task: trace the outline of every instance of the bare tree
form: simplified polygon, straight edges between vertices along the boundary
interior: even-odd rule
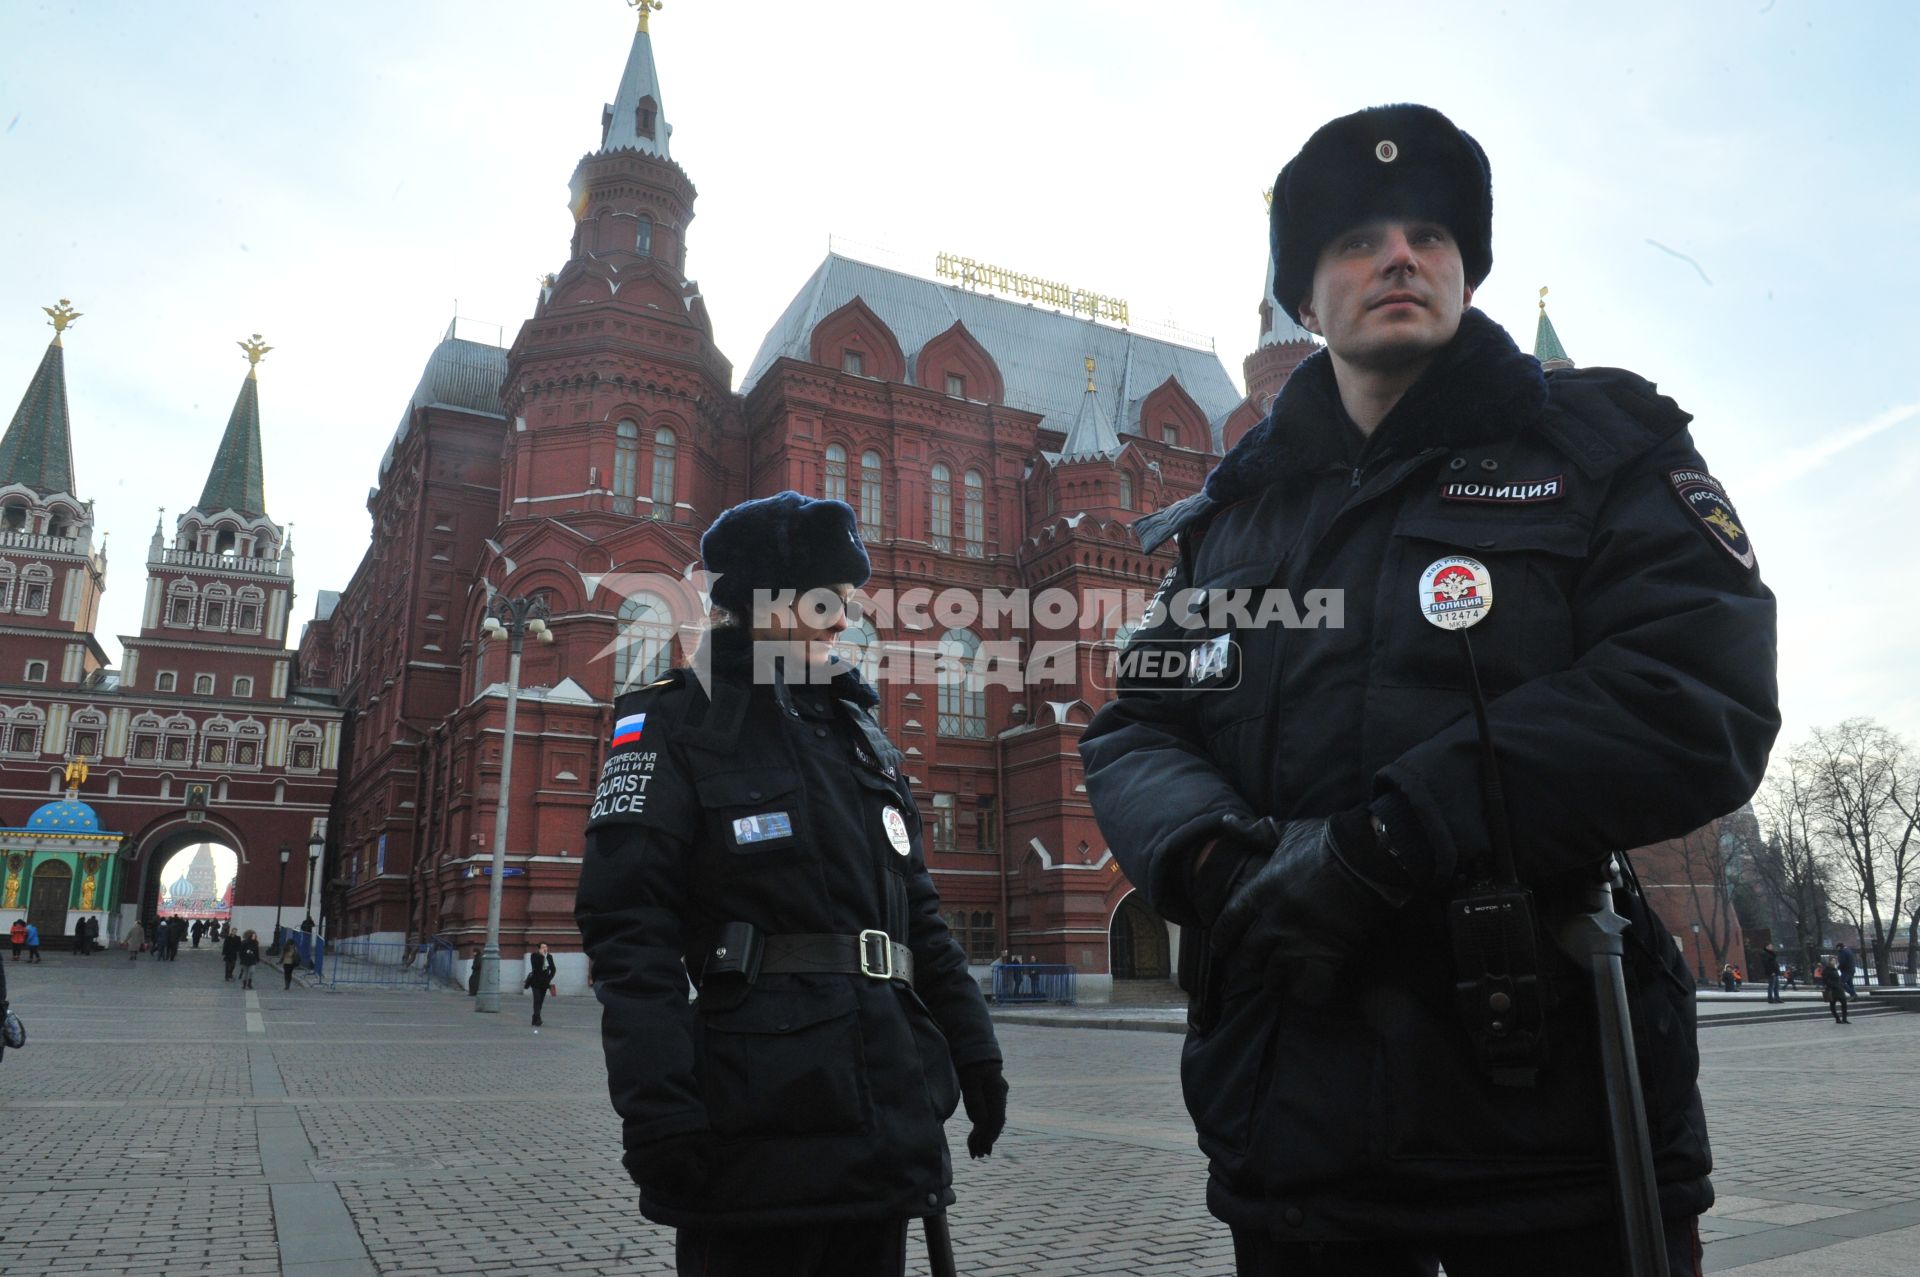
[[[1813,814],[1819,850],[1849,877],[1857,901],[1862,942],[1870,946],[1882,983],[1890,983],[1892,931],[1887,920],[1901,918],[1907,892],[1915,885],[1915,853],[1920,850],[1913,821],[1904,815],[1896,798],[1904,800],[1911,764],[1905,744],[1898,736],[1870,719],[1855,718],[1831,728],[1815,728],[1805,746],[1812,779]]]
[[[1737,922],[1729,879],[1728,835],[1724,820],[1716,820],[1670,843],[1690,893],[1692,914],[1700,935],[1711,948],[1716,971],[1728,962]]]
[[[1810,972],[1818,958],[1825,927],[1827,867],[1818,853],[1812,761],[1805,746],[1777,755],[1754,805],[1766,829],[1765,841],[1752,861],[1753,876],[1776,913],[1790,920],[1794,929],[1794,945],[1805,971]]]

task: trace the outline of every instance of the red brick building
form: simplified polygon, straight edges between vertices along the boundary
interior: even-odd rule
[[[341,719],[329,692],[309,693],[298,687],[286,638],[293,602],[293,556],[284,531],[265,511],[258,378],[247,374],[199,498],[176,520],[171,538],[157,524],[149,550],[141,632],[121,639],[125,660],[115,672],[93,631],[107,577],[106,555],[95,545],[92,504],[78,495],[61,331],[75,318],[64,304],[52,313],[56,330],[0,443],[0,826],[25,826],[34,809],[63,793],[68,761],[85,758],[91,773],[76,795],[97,814],[98,828],[123,833],[110,875],[74,874],[58,935],[83,911],[100,918],[103,937],[120,934],[135,915],[150,916],[160,897],[159,872],[174,851],[200,841],[226,845],[239,857],[232,920],[266,933],[279,906],[295,924],[308,910],[310,838],[321,832],[333,789]],[[51,919],[57,903],[33,888],[38,876],[62,877],[52,852],[2,848],[9,881],[18,876]],[[86,889],[86,879],[114,884],[105,897]]]
[[[1076,746],[1081,730],[1106,695],[1102,664],[1126,609],[1042,619],[912,604],[955,589],[964,597],[1147,598],[1171,559],[1142,553],[1126,524],[1197,489],[1221,453],[1256,423],[1313,340],[1265,302],[1242,396],[1215,354],[1094,320],[829,254],[792,298],[745,371],[737,394],[688,263],[695,187],[670,154],[671,126],[643,25],[594,148],[573,168],[571,247],[507,351],[449,335],[431,355],[369,494],[374,539],[354,578],[308,630],[300,649],[300,681],[337,688],[348,726],[334,819],[342,896],[332,918],[335,934],[452,938],[470,955],[482,941],[504,732],[506,651],[480,634],[492,593],[546,597],[555,642],[526,649],[511,783],[502,947],[510,960],[537,943],[577,949],[571,906],[582,833],[617,688],[648,679],[673,659],[676,634],[702,618],[685,578],[711,518],[735,502],[787,488],[846,500],[858,512],[874,565],[868,592],[892,603],[851,640],[877,678],[882,723],[904,752],[930,840],[929,860],[955,933],[982,964],[1003,948],[1080,968],[1084,994],[1099,996],[1110,976],[1164,977],[1172,962],[1169,929],[1134,900],[1090,814]],[[901,673],[915,653],[1008,653],[1014,673],[974,687]],[[562,954],[562,981],[581,978],[578,954]]]

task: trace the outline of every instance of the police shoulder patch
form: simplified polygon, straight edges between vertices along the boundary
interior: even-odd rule
[[[1668,477],[1674,495],[1707,537],[1747,571],[1755,570],[1757,560],[1752,543],[1722,485],[1702,469],[1684,468],[1670,471]]]

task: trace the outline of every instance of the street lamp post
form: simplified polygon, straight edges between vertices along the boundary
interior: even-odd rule
[[[282,842],[278,854],[280,868],[276,896],[276,918],[274,932],[275,944],[278,945],[281,923],[281,912],[284,899],[284,882],[286,869],[293,851],[288,843]]]
[[[1700,938],[1702,929],[1700,923],[1696,921],[1691,924],[1691,928],[1694,939],[1694,954],[1696,967],[1697,983],[1704,986],[1707,980],[1702,955]]]
[[[324,857],[325,835],[316,830],[311,836],[308,844],[309,860],[306,907],[306,914],[301,929],[311,934],[316,930],[316,921],[313,916],[318,890],[318,871]]]
[[[481,975],[475,1001],[476,1012],[497,1013],[501,1010],[499,942],[512,765],[516,723],[518,687],[524,638],[531,633],[539,643],[553,642],[548,622],[550,612],[544,596],[514,597],[498,594],[490,602],[482,629],[486,637],[496,641],[505,636],[509,641],[506,713],[489,882],[486,942],[480,958]]]

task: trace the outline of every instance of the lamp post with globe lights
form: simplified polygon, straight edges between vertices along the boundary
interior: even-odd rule
[[[507,697],[501,765],[492,849],[485,947],[480,957],[481,973],[475,1004],[476,1012],[497,1013],[501,1010],[499,940],[518,691],[523,645],[528,634],[543,644],[554,641],[548,623],[550,612],[545,596],[513,597],[497,593],[489,604],[481,631],[490,640],[508,639],[510,645],[506,687]]]
[[[316,827],[310,837],[308,845],[309,863],[307,877],[307,889],[306,910],[301,928],[310,938],[315,935],[317,923],[313,915],[319,889],[318,881],[320,867],[324,859],[325,845],[325,833]],[[311,966],[314,960],[310,951],[308,961]]]

